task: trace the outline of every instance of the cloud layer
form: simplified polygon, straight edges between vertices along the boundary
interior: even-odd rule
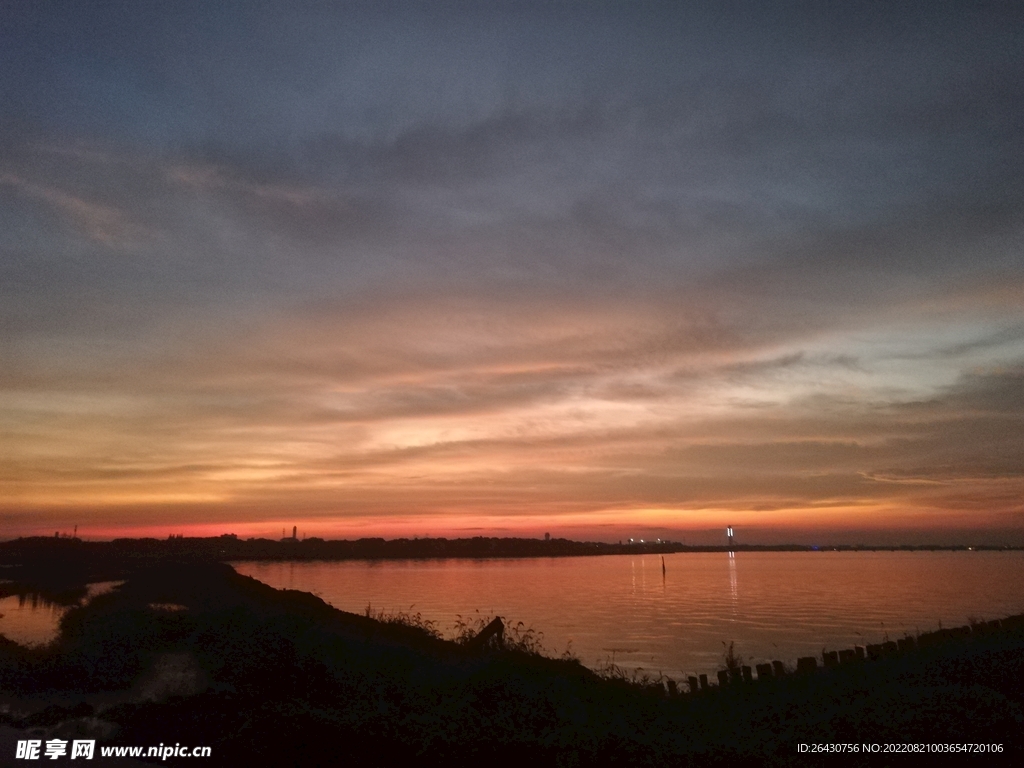
[[[576,530],[616,539],[632,530],[687,531],[732,522],[767,532],[981,530],[1022,538],[1024,275],[1022,268],[1024,73],[1014,12],[1001,5],[968,10],[801,7],[738,13],[679,4],[547,9],[518,4],[384,5],[370,11],[309,3],[293,10],[183,4],[150,8],[16,6],[0,12],[5,78],[0,105],[0,514],[9,530],[182,528],[207,522],[271,532],[280,520],[300,519],[318,531]]]

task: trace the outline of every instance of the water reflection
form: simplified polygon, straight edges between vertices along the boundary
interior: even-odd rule
[[[645,562],[646,558],[640,557],[630,556],[631,586],[634,599],[638,599],[642,600],[646,594],[646,579]],[[638,578],[637,569],[639,562],[639,596],[638,593]]]
[[[0,599],[16,597],[20,608],[27,604],[34,609],[42,607],[68,607],[78,604],[87,594],[87,588],[83,586],[67,588],[47,588],[34,584],[6,581],[0,585]]]
[[[728,559],[730,586],[731,600],[734,614],[737,608],[738,600],[737,578],[735,552],[730,551],[728,554]]]
[[[75,605],[87,603],[98,595],[106,593],[121,585],[122,580],[89,584],[73,590],[64,590],[55,593],[9,582],[0,584],[0,634],[22,645],[33,646],[48,643],[56,637],[59,631],[60,620],[69,608]],[[71,600],[71,595],[77,596]]]
[[[241,563],[236,568],[273,586],[313,592],[340,609],[361,614],[368,603],[391,612],[411,606],[449,632],[458,614],[500,615],[543,632],[546,648],[558,655],[571,643],[583,663],[597,667],[614,655],[616,664],[670,674],[709,672],[721,663],[722,641],[734,641],[737,655],[759,662],[819,654],[823,646],[838,648],[882,640],[881,621],[890,637],[965,623],[968,616],[989,619],[1024,612],[1024,552],[861,552],[769,553],[743,552],[744,591],[738,589],[738,559],[719,552],[665,555],[666,570],[674,574],[661,589],[646,591],[646,560],[655,571],[661,567],[660,555],[502,560],[421,560],[377,562]],[[724,593],[723,559],[728,570],[728,596]]]

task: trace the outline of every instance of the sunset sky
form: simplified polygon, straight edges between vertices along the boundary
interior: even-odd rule
[[[133,2],[6,2],[0,5],[0,538],[78,528],[81,536],[197,534],[280,535],[282,527],[321,537],[552,535],[605,540],[649,536],[718,543],[731,523],[740,542],[1024,542],[1024,5],[1008,3],[325,3]]]

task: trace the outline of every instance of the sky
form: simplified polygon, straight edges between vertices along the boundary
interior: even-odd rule
[[[41,2],[0,4],[0,538],[75,530],[82,536],[248,535],[387,536],[555,535],[606,541],[657,536],[694,543],[721,543],[729,523],[741,542],[1024,543],[1024,11],[1013,3],[295,2]]]

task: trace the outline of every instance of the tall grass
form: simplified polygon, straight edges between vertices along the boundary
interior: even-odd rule
[[[413,613],[405,611],[388,612],[382,609],[374,610],[369,603],[364,612],[365,617],[384,624],[409,627],[417,629],[436,639],[443,639],[443,635],[434,621],[424,618],[420,612]]]

